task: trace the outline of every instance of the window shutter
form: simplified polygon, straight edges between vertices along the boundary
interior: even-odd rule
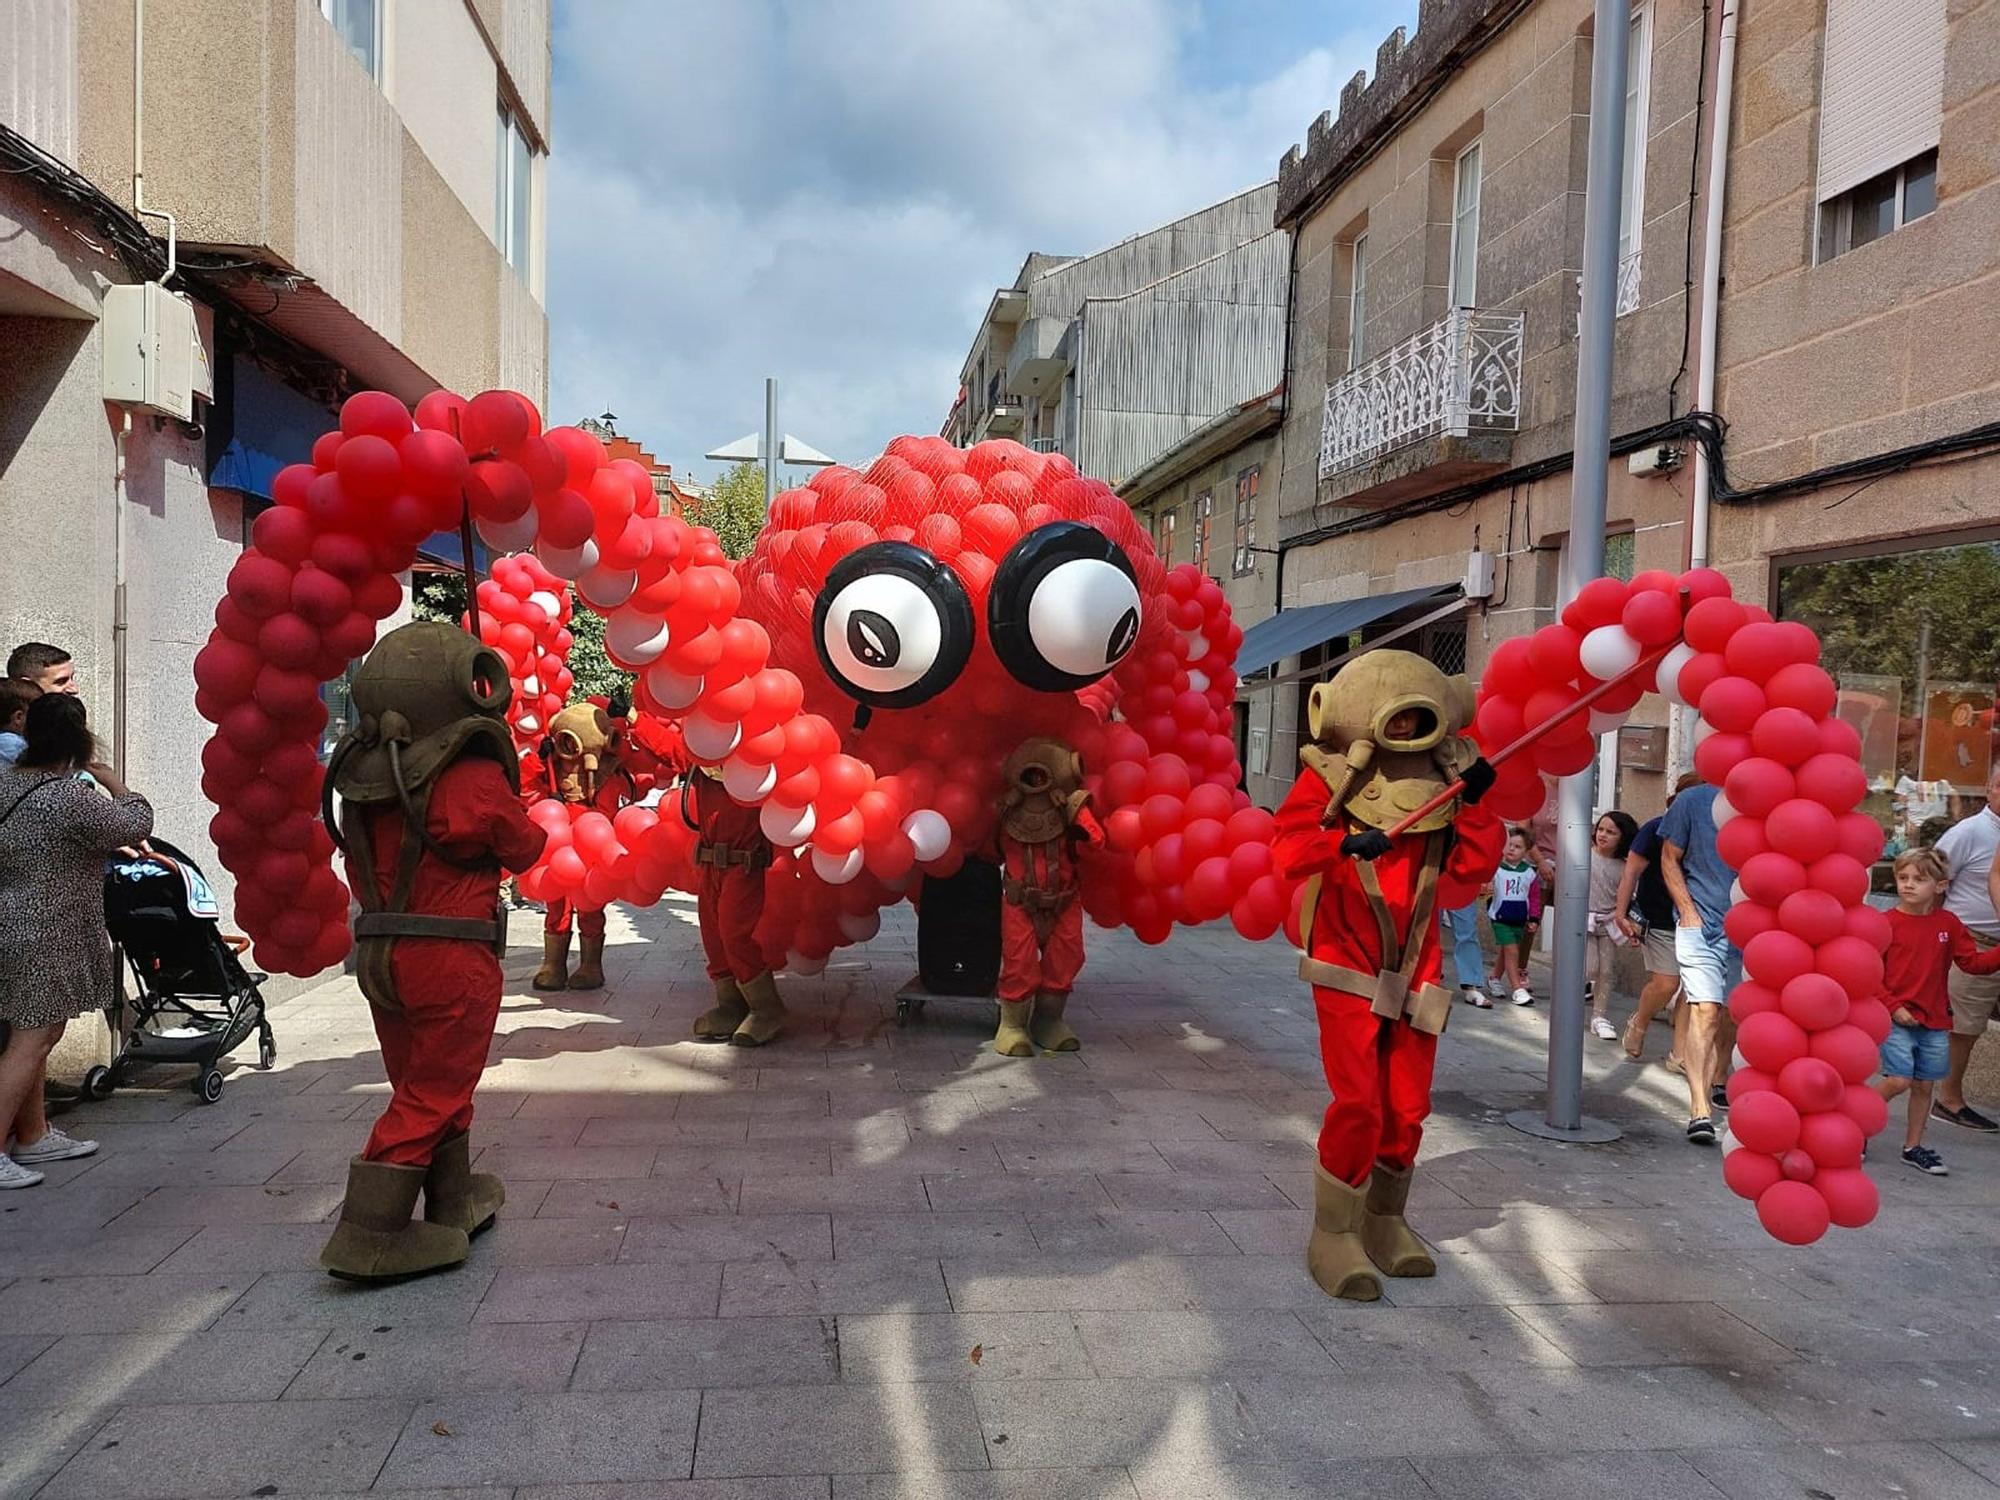
[[[1946,0],[1828,0],[1822,93],[1817,197],[1822,202],[1939,144],[1946,33]]]

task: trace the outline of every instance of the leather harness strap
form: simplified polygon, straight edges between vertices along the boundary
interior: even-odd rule
[[[1373,975],[1310,957],[1310,946],[1323,877],[1317,873],[1307,881],[1301,908],[1301,937],[1307,951],[1301,955],[1299,974],[1307,983],[1368,999],[1375,1014],[1391,1019],[1407,1018],[1415,1029],[1441,1034],[1450,1015],[1450,993],[1437,985],[1412,986],[1423,949],[1423,939],[1435,916],[1438,878],[1450,842],[1447,830],[1424,835],[1425,845],[1420,864],[1411,919],[1405,935],[1398,934],[1373,862],[1359,860],[1360,882],[1378,926],[1383,968]]]
[[[768,867],[772,861],[772,852],[768,846],[760,845],[745,849],[719,842],[697,842],[693,861],[699,866],[711,866],[724,869],[743,868],[754,871]]]

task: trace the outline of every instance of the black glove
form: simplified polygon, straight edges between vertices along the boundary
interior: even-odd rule
[[[620,688],[613,691],[609,696],[607,707],[608,716],[615,720],[627,719],[631,712],[631,700],[629,690]]]
[[[1468,805],[1476,805],[1493,786],[1497,778],[1497,772],[1491,763],[1482,757],[1477,759],[1460,774],[1463,785],[1460,798]]]
[[[1341,855],[1358,860],[1371,861],[1391,851],[1393,844],[1386,834],[1378,830],[1369,829],[1347,835],[1339,846]]]

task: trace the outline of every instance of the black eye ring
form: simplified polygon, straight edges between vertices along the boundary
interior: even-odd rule
[[[988,598],[987,623],[994,650],[1011,675],[1026,686],[1043,692],[1083,688],[1107,675],[1136,643],[1141,618],[1136,571],[1123,549],[1103,532],[1079,522],[1061,521],[1039,527],[1015,543],[997,569]],[[1130,592],[1129,603],[1115,585],[1097,600],[1104,618],[1086,621],[1079,637],[1059,642],[1037,639],[1036,603],[1054,573],[1073,564],[1102,565],[1081,571],[1106,581],[1106,568],[1121,574]]]
[[[884,541],[860,548],[840,560],[830,571],[813,607],[813,648],[830,680],[846,695],[870,707],[901,708],[913,707],[941,693],[959,676],[970,656],[976,632],[971,602],[958,576],[926,550],[906,542]],[[828,641],[829,621],[837,629],[837,642]],[[860,584],[865,596],[843,598]]]

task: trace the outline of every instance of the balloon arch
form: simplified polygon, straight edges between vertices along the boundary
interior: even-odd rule
[[[759,938],[774,966],[816,973],[834,947],[867,939],[920,875],[948,875],[992,836],[1001,760],[1026,735],[1052,734],[1079,749],[1110,846],[1084,866],[1084,906],[1095,922],[1161,943],[1174,926],[1228,918],[1247,939],[1270,938],[1297,904],[1271,860],[1272,817],[1248,802],[1233,742],[1237,628],[1219,586],[1190,566],[1164,568],[1125,502],[1062,458],[996,440],[962,451],[935,437],[900,437],[864,472],[835,465],[778,498],[750,556],[732,564],[709,531],[661,512],[648,473],[575,427],[545,429],[526,397],[498,390],[467,400],[439,391],[410,409],[380,391],[353,396],[307,462],[280,471],[195,662],[196,708],[217,729],[201,753],[218,856],[238,879],[237,914],[266,970],[310,976],[347,955],[349,898],[318,820],[323,686],[369,649],[423,540],[468,518],[500,558],[477,590],[479,633],[509,661],[516,740],[527,748],[570,693],[569,592],[604,618],[607,655],[636,678],[635,710],[675,723],[692,759],[715,767],[777,846]],[[1697,769],[1718,787],[1719,846],[1741,877],[1727,925],[1748,972],[1729,1003],[1741,1029],[1725,1175],[1776,1237],[1797,1243],[1871,1219],[1877,1205],[1859,1155],[1887,1109],[1866,1083],[1890,1019],[1879,997],[1887,920],[1863,903],[1881,830],[1856,809],[1866,790],[1856,733],[1840,719],[1813,633],[1733,600],[1721,575],[1703,571],[1593,581],[1551,626],[1496,648],[1481,683],[1474,737],[1492,753],[1539,729],[1528,748],[1501,762],[1491,805],[1517,819],[1541,807],[1542,774],[1574,774],[1648,689],[1701,710]],[[524,891],[594,905],[657,902],[669,886],[693,888],[691,835],[680,817],[633,805],[612,818],[545,800],[530,811],[551,838]]]

